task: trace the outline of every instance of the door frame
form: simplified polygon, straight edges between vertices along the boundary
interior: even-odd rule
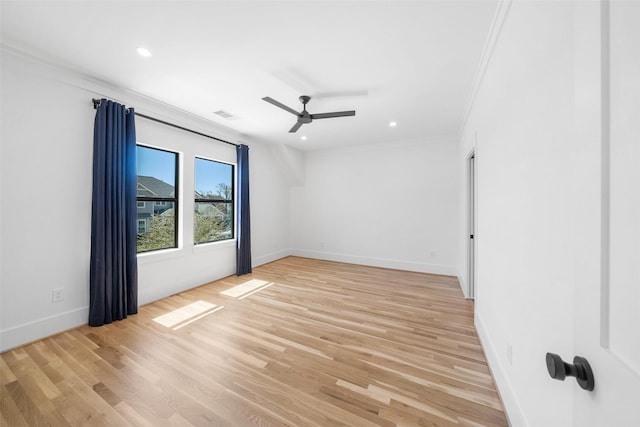
[[[477,246],[476,242],[477,222],[477,172],[476,147],[475,143],[471,150],[467,155],[465,161],[467,178],[466,183],[467,190],[466,199],[467,203],[466,216],[466,229],[465,242],[466,240],[467,275],[466,279],[467,283],[467,288],[466,297],[469,299],[475,299],[476,295],[477,269]],[[475,137],[477,142],[477,133]]]

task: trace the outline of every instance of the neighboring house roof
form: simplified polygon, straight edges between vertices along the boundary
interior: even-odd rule
[[[174,187],[171,185],[154,177],[137,175],[137,197],[147,197],[170,198],[175,197]],[[204,199],[214,201],[225,201],[224,197],[218,194],[204,194],[194,190],[194,195],[196,199]]]
[[[162,181],[154,177],[146,176],[137,176],[137,197],[152,197],[171,198],[175,197],[175,191],[173,186]]]

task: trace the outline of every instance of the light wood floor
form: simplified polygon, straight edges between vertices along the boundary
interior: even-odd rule
[[[464,300],[456,279],[451,277],[405,272],[290,257],[255,269],[252,275],[226,278],[140,308],[139,314],[100,328],[81,327],[4,353],[1,358],[0,424],[4,426],[126,425],[235,426],[254,425],[385,426],[508,425],[473,324],[472,302]],[[200,300],[217,305],[200,317],[165,327],[152,319]],[[244,298],[233,298],[219,293],[252,279],[273,284]]]

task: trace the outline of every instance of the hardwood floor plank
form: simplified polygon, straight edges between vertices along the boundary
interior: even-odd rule
[[[104,412],[104,403],[98,400],[92,395],[87,392],[88,387],[77,378],[70,378],[64,380],[57,385],[62,392],[61,396],[53,401],[54,405],[69,424],[73,426],[82,425],[113,425],[117,422],[127,423],[124,419],[119,418],[116,413]]]
[[[12,382],[17,380],[14,373],[11,369],[7,364],[3,356],[0,360],[0,385],[4,386],[5,385]]]
[[[29,424],[11,396],[9,391],[6,386],[8,384],[14,384],[18,382],[15,380],[10,383],[4,384],[0,390],[0,413],[2,416],[4,425],[9,426],[29,426]]]
[[[233,409],[239,406],[234,402],[235,396],[227,390],[227,386],[216,381],[215,376],[221,369],[211,364],[210,352],[203,351],[202,346],[193,347],[186,340],[177,351],[181,354],[147,353],[144,348],[148,349],[149,344],[156,345],[147,339],[143,344],[132,342],[126,344],[132,358],[136,358],[141,367],[144,364],[155,372],[161,374],[157,381],[169,381],[176,392],[181,392],[190,399],[201,404],[203,408],[202,412],[211,412],[207,420],[209,424],[214,423],[218,425],[233,425],[235,420],[243,419],[252,416]],[[194,355],[206,362],[197,366],[188,362]],[[221,359],[220,367],[224,366],[226,362]],[[158,341],[159,345],[163,345],[164,341]]]
[[[59,413],[54,409],[45,407],[41,408],[37,404],[43,402],[42,396],[37,392],[38,388],[33,388],[28,380],[31,377],[25,376],[21,379],[5,385],[6,390],[28,424],[32,426],[48,425],[65,426],[69,425]],[[22,386],[26,379],[27,381],[29,392]],[[48,406],[52,406],[53,402],[47,402]]]
[[[456,278],[290,257],[254,269],[251,275],[228,277],[141,307],[137,315],[99,328],[84,326],[1,354],[0,422],[9,425],[228,426],[507,426],[506,418],[473,323],[473,303],[464,299]],[[179,324],[160,324],[153,319],[186,307],[225,307],[216,311],[183,315]],[[221,293],[227,290],[248,288],[249,281],[262,285],[241,295]],[[192,313],[189,308],[176,313]]]

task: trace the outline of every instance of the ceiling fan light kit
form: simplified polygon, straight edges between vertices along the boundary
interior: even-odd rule
[[[269,97],[261,98],[265,101],[297,116],[297,121],[289,131],[291,133],[295,132],[304,124],[310,123],[315,119],[320,119],[340,117],[355,116],[355,110],[344,111],[314,114],[310,114],[306,109],[306,104],[311,100],[311,96],[303,95],[298,98],[303,105],[303,111],[298,112],[274,99]]]

